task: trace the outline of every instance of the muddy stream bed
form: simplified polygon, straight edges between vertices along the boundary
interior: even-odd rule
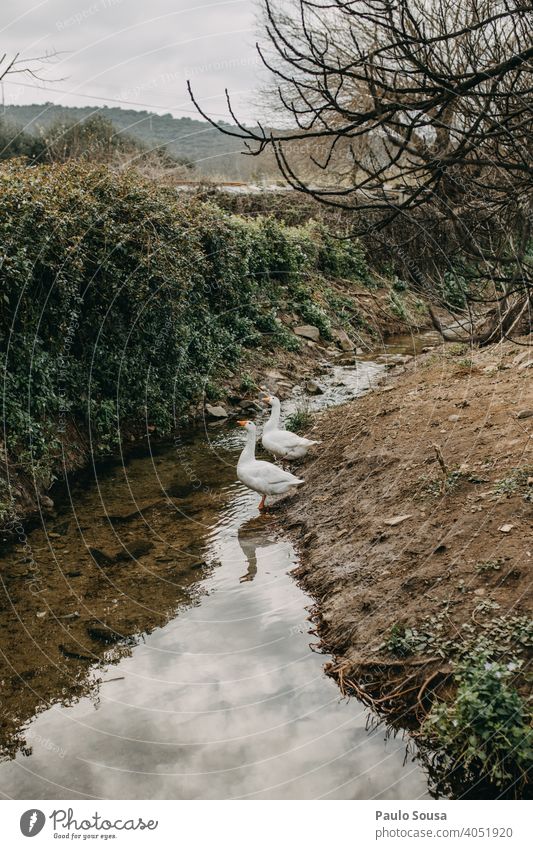
[[[245,436],[232,422],[179,435],[175,441],[84,474],[57,501],[57,512],[28,534],[28,545],[11,547],[1,554],[0,658],[2,689],[0,792],[7,798],[291,798],[427,798],[428,777],[412,756],[406,757],[406,739],[372,722],[367,709],[354,699],[342,699],[335,683],[322,672],[328,657],[311,649],[316,640],[307,617],[312,601],[288,574],[297,564],[297,554],[274,516],[257,514],[258,497],[235,480],[235,464]],[[369,359],[350,365],[329,367],[319,379],[325,391],[307,401],[311,410],[341,403],[364,392],[383,378],[385,367]],[[390,340],[387,352],[413,352],[413,339]],[[285,413],[302,402],[298,388],[284,404]],[[418,337],[417,348],[429,341]]]

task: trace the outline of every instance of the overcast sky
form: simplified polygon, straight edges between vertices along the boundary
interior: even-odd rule
[[[217,118],[226,117],[224,89],[229,89],[242,117],[247,121],[253,119],[255,94],[260,84],[259,62],[254,47],[257,36],[254,0],[104,0],[0,0],[0,55],[19,53],[25,57],[39,56],[54,51],[65,52],[42,69],[41,75],[49,81],[45,84],[19,75],[6,78],[4,86],[5,103],[41,103],[49,101],[66,105],[121,105],[128,108],[146,108],[160,113],[169,112],[176,116],[195,114],[186,92],[185,81],[190,78],[200,101]]]

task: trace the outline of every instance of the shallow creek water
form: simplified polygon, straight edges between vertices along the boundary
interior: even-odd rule
[[[288,574],[298,561],[293,547],[270,516],[258,516],[258,497],[235,481],[235,464],[245,436],[239,429],[230,424],[179,437],[176,442],[85,475],[65,494],[56,514],[28,535],[32,555],[20,548],[6,552],[0,565],[3,587],[0,615],[1,677],[3,681],[0,792],[9,798],[426,798],[428,780],[418,764],[405,756],[406,740],[386,734],[384,727],[368,728],[369,712],[354,699],[341,699],[337,685],[323,673],[324,655],[312,651],[308,609],[312,602]],[[313,409],[337,403],[362,393],[382,377],[383,367],[371,361],[330,369],[322,382],[326,392],[309,402]],[[412,340],[400,340],[390,351],[412,350]]]

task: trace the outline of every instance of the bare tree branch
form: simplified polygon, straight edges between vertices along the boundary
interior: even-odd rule
[[[366,234],[419,220],[428,214],[452,235],[466,262],[473,261],[485,281],[484,299],[507,304],[498,321],[503,334],[531,309],[521,309],[533,299],[531,224],[533,220],[533,87],[532,2],[522,0],[358,0],[263,0],[265,43],[258,47],[260,58],[272,76],[276,121],[288,129],[280,130],[247,127],[237,117],[227,97],[234,128],[219,127],[190,95],[202,116],[221,131],[243,139],[251,156],[271,148],[283,178],[296,190],[330,207],[354,212],[355,232]]]

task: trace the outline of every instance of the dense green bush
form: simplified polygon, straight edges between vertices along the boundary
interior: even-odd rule
[[[457,663],[454,676],[457,684],[457,693],[454,702],[436,704],[422,725],[420,739],[433,748],[443,775],[453,784],[454,772],[467,777],[469,781],[488,781],[501,790],[510,787],[520,788],[530,778],[533,765],[532,751],[533,733],[528,725],[526,707],[512,683],[519,666],[517,662],[503,663],[493,659],[489,652],[468,654]]]
[[[150,148],[128,133],[117,130],[109,119],[100,115],[93,115],[80,121],[71,119],[54,121],[50,124],[40,128],[39,133],[25,131],[23,127],[5,118],[0,118],[0,161],[24,156],[27,164],[61,163],[73,159],[94,163],[122,166],[126,162],[132,162],[136,165],[151,165],[160,169],[174,169],[179,166],[191,170],[194,166],[190,159],[170,155],[164,146]]]
[[[111,451],[119,439],[119,423],[154,424],[163,434],[170,431],[175,420],[224,368],[234,368],[246,347],[298,344],[276,317],[277,306],[298,300],[306,316],[322,319],[321,307],[314,305],[313,288],[305,283],[313,273],[325,274],[342,264],[330,247],[322,251],[319,232],[311,227],[289,228],[267,217],[246,221],[211,204],[177,196],[171,189],[158,188],[132,172],[117,174],[106,168],[73,163],[29,168],[11,161],[0,169],[2,213],[0,220],[1,354],[5,380],[3,403],[8,455],[46,484],[50,482],[63,430],[73,422],[88,423],[95,451]]]
[[[319,254],[318,262],[321,269],[329,275],[349,279],[356,279],[370,287],[372,283],[363,248],[360,243],[352,237],[336,235],[322,228],[319,232],[318,248]]]
[[[105,162],[110,161],[118,154],[133,154],[142,150],[141,145],[126,133],[119,133],[110,120],[97,114],[77,122],[73,120],[55,121],[48,127],[41,129],[39,137],[45,146],[46,152],[42,159],[49,162],[63,162],[73,158],[96,162]]]
[[[29,162],[41,161],[46,156],[46,145],[43,139],[24,131],[22,127],[15,123],[4,117],[0,119],[0,161],[14,157],[26,157]]]

